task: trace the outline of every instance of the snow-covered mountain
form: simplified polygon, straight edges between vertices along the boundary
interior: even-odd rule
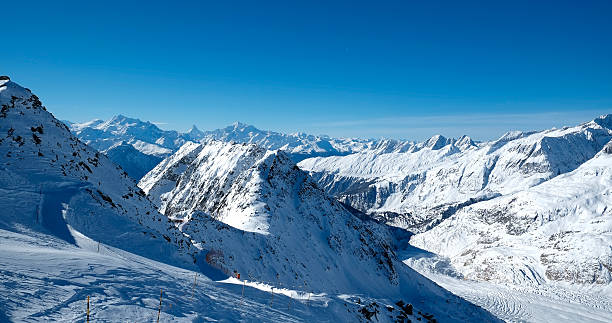
[[[100,120],[95,120],[84,123],[72,123],[70,126],[71,131],[82,141],[94,148],[102,152],[122,142],[130,144],[143,153],[160,157],[166,157],[181,146],[186,141],[175,131],[164,131],[152,123],[139,120],[121,115],[117,115],[106,121]]]
[[[456,140],[449,140],[437,135],[422,143],[414,145],[404,151],[388,152],[369,150],[346,156],[307,159],[299,163],[300,168],[308,171],[325,191],[355,208],[393,225],[420,232],[430,229],[465,206],[502,195],[511,194],[539,184],[561,174],[572,171],[593,157],[612,137],[612,131],[609,125],[610,115],[576,126],[530,133],[510,132],[493,142],[475,143],[466,136]]]
[[[414,236],[410,242],[414,245],[449,258],[453,266],[467,278],[486,281],[541,284],[551,280],[585,284],[609,284],[612,280],[612,139],[592,158],[570,172],[555,177],[548,181],[521,191],[465,207],[430,231]],[[612,126],[612,115],[596,119],[593,123],[606,128]],[[592,123],[584,126],[596,128]]]
[[[54,118],[44,107],[38,97],[4,76],[0,81],[0,188],[2,192],[0,199],[0,228],[18,232],[40,232],[53,235],[69,243],[75,243],[74,234],[82,234],[108,245],[125,247],[128,251],[162,261],[185,266],[193,266],[195,252],[183,235],[163,216],[159,213],[132,179],[105,156],[78,140],[63,123]]]
[[[141,180],[139,185],[159,207],[160,211],[177,223],[178,227],[200,247],[208,251],[207,261],[226,273],[237,271],[250,280],[271,282],[281,286],[307,286],[317,292],[332,293],[360,293],[365,295],[407,299],[443,320],[471,320],[481,315],[472,307],[453,297],[397,260],[392,247],[393,239],[386,227],[370,220],[361,220],[342,205],[319,190],[307,174],[299,169],[283,150],[270,151],[253,144],[230,143],[212,140],[201,144],[187,143],[176,153],[163,161]],[[452,306],[431,303],[427,300],[441,298],[448,299]]]
[[[187,141],[196,141],[202,138],[203,133],[194,126],[186,134],[171,130],[167,131],[161,129],[151,122],[144,122],[138,119],[118,115],[106,121],[100,120],[94,120],[83,123],[75,123],[65,122],[73,133],[82,141],[101,152],[108,155],[114,163],[119,165],[132,177],[137,180],[149,171],[160,161],[174,152]],[[127,147],[131,145],[134,149]]]

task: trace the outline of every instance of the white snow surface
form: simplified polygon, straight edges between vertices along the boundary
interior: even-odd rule
[[[0,313],[0,322],[86,322],[87,296],[90,296],[90,322],[156,322],[162,294],[160,322],[369,322],[362,313],[363,308],[378,312],[374,322],[395,322],[396,317],[405,313],[396,303],[398,299],[374,298],[359,294],[337,294],[315,293],[307,286],[300,286],[295,289],[275,283],[269,284],[232,279],[216,282],[198,272],[176,267],[141,257],[118,248],[100,244],[69,228],[75,239],[76,244],[71,244],[55,237],[37,232],[27,232],[21,233],[0,229]],[[463,305],[465,301],[455,305],[456,296],[448,302],[439,298],[429,299],[424,297],[415,301],[413,314],[404,316],[414,322],[419,318],[425,320],[419,312],[426,314],[430,304],[441,304],[453,314],[452,306]],[[472,312],[459,316],[435,315],[438,322],[459,322],[468,320],[482,322],[496,320],[473,305],[466,309]],[[437,315],[446,309],[436,308]]]

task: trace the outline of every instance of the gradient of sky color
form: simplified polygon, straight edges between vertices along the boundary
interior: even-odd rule
[[[146,1],[11,1],[2,3],[0,73],[33,90],[57,117],[78,122],[120,114],[161,123],[162,128],[186,130],[194,123],[203,129],[219,128],[238,120],[264,129],[344,136],[405,138],[419,140],[438,133],[448,136],[470,135],[478,139],[492,139],[511,129],[528,130],[575,124],[612,111],[612,1],[275,1]]]

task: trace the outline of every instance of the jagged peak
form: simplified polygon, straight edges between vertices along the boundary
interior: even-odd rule
[[[469,136],[465,135],[459,137],[455,143],[454,145],[459,148],[464,149],[466,149],[473,146],[476,146],[475,142]]]
[[[448,143],[448,139],[443,136],[439,134],[433,136],[425,142],[425,147],[427,147],[433,150],[437,150],[447,145]]]
[[[195,124],[193,125],[192,126],[188,132],[189,133],[202,133],[202,131],[200,129],[199,130]]]

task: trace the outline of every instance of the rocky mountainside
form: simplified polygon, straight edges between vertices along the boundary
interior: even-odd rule
[[[466,137],[450,141],[437,136],[401,152],[384,152],[369,150],[346,156],[307,159],[299,163],[300,168],[306,170],[326,192],[355,208],[395,226],[403,227],[415,232],[423,232],[435,226],[462,208],[475,203],[518,192],[542,183],[561,174],[571,172],[596,155],[612,137],[612,131],[609,125],[610,116],[605,116],[577,126],[529,133],[511,132],[492,142],[476,143]]]
[[[300,170],[286,152],[267,150],[256,145],[208,141],[201,144],[187,143],[176,153],[163,161],[141,180],[140,187],[147,192],[163,213],[177,223],[178,227],[200,247],[208,251],[207,261],[225,273],[239,272],[250,280],[270,282],[277,286],[304,287],[323,293],[355,293],[405,299],[440,318],[470,319],[476,317],[478,310],[450,295],[397,260],[393,250],[393,240],[386,227],[373,221],[364,221],[354,215],[338,202],[326,196],[304,172]],[[441,306],[440,297],[450,303]]]
[[[160,214],[133,180],[105,156],[78,140],[63,123],[54,118],[31,91],[10,81],[8,77],[1,77],[0,82],[0,174],[1,208],[0,225],[1,229],[19,232],[39,232],[52,235],[69,243],[75,243],[75,235],[84,235],[103,243],[124,248],[131,252],[154,259],[183,266],[192,266],[196,251],[168,219]]]

